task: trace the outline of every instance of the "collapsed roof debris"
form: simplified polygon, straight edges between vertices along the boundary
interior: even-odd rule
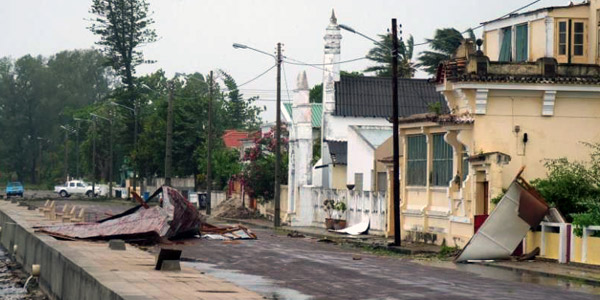
[[[220,227],[205,223],[203,223],[200,230],[202,234],[203,238],[207,239],[218,240],[227,240],[250,239],[257,239],[257,236],[251,231],[247,228],[241,225]]]
[[[492,212],[479,229],[456,258],[454,262],[466,262],[472,260],[481,260],[508,259],[513,252],[526,235],[530,228],[538,226],[549,212],[549,207],[545,201],[539,194],[525,179],[521,177],[523,171],[523,167],[513,181],[505,194]]]
[[[175,189],[167,186],[163,186],[158,189],[144,202],[137,194],[133,195],[140,204],[124,212],[99,221],[94,223],[83,223],[38,227],[36,231],[46,233],[57,238],[77,240],[75,239],[103,240],[117,238],[133,242],[157,242],[164,238],[168,239],[189,234],[197,234],[200,227],[203,222],[199,213],[189,201]],[[151,207],[146,204],[157,196],[161,197],[158,206]]]

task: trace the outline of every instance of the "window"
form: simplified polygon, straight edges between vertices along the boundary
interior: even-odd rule
[[[516,61],[519,62],[527,61],[528,57],[528,26],[529,25],[525,24],[515,26],[515,31],[516,35],[515,37],[516,57]]]
[[[433,162],[432,185],[437,186],[447,186],[453,177],[453,150],[451,146],[444,140],[444,134],[433,134]]]
[[[71,187],[75,187],[75,183],[72,182],[68,185]]]
[[[357,191],[363,191],[363,174],[361,173],[355,173],[354,176],[354,180],[355,186],[354,190]]]
[[[498,61],[502,61],[507,62],[512,60],[512,31],[511,27],[508,27],[501,29],[502,35],[502,42],[501,44],[500,53]]]
[[[407,137],[407,185],[414,186],[426,186],[427,176],[427,144],[425,135],[414,135]]]
[[[77,187],[84,187],[83,183],[77,183]]]
[[[567,53],[567,23],[566,21],[562,21],[558,23],[558,54],[561,55],[566,55]]]
[[[377,189],[379,192],[383,192],[387,191],[387,173],[385,172],[377,172]]]
[[[584,54],[584,23],[582,22],[574,22],[573,25],[574,25],[573,34],[573,55],[576,56],[583,56]]]

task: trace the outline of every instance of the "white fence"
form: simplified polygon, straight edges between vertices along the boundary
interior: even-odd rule
[[[363,221],[370,220],[370,229],[383,232],[387,230],[387,199],[384,192],[355,191],[347,190],[333,190],[317,188],[303,188],[303,192],[302,202],[307,201],[308,195],[310,199],[310,206],[306,205],[300,205],[299,209],[304,210],[309,209],[312,213],[302,212],[299,213],[310,218],[311,225],[320,227],[324,226],[324,222],[327,215],[323,207],[324,200],[329,199],[346,203],[347,210],[341,219],[347,219],[347,226],[351,226],[359,223]],[[336,212],[333,212],[333,217],[336,217]]]

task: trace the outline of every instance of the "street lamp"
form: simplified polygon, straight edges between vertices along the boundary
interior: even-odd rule
[[[279,176],[280,178],[281,153],[280,149],[281,143],[281,67],[282,59],[281,48],[282,44],[277,42],[277,52],[276,56],[261,50],[256,49],[242,44],[234,43],[233,47],[237,49],[249,49],[259,53],[273,57],[276,61],[277,67],[277,80],[276,89],[277,93],[276,110],[276,152],[275,175],[274,186],[275,184],[274,215],[274,227],[280,227],[280,187]]]
[[[42,171],[43,158],[42,145],[42,141],[46,142],[48,145],[50,142],[50,140],[42,137],[39,137],[39,136],[35,138],[38,140],[38,149],[40,162],[38,166],[38,181],[41,179]]]
[[[64,161],[65,167],[65,177],[67,182],[68,180],[68,134],[70,133],[74,133],[75,131],[74,129],[67,125],[60,125],[60,128],[64,130],[65,130],[65,146],[64,144],[65,150],[65,159],[64,157],[65,163]]]
[[[398,114],[398,68],[397,64],[398,60],[398,49],[397,26],[396,19],[392,18],[392,31],[391,35],[392,41],[392,49],[346,25],[339,24],[340,28],[355,34],[357,34],[392,51],[392,107],[393,137],[393,184],[394,232],[394,243],[397,247],[401,245],[400,228],[400,195],[399,191],[400,187],[399,176],[399,149]]]
[[[109,104],[111,105],[120,107],[128,110],[131,111],[134,117],[134,150],[137,150],[138,124],[138,119],[137,102],[134,101],[134,107],[132,108],[128,106],[117,103],[113,101],[110,101]],[[136,191],[137,185],[137,175],[135,163],[132,159],[133,167],[133,180],[132,184],[133,186],[133,190]],[[146,87],[148,86],[142,85]]]
[[[91,122],[93,126],[93,138],[92,163],[92,196],[95,196],[95,191],[96,171],[96,122],[92,120],[79,118],[74,118],[74,120],[79,121]]]
[[[111,119],[92,113],[89,114],[95,118],[99,118],[109,122],[110,126],[110,147],[109,162],[110,160],[109,169],[109,197],[113,196],[112,192],[113,190],[113,163],[114,165],[113,156],[113,119]]]

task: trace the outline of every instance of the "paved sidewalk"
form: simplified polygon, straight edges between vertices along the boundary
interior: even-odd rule
[[[513,261],[501,261],[485,263],[482,263],[483,265],[508,269],[516,271],[521,271],[540,274],[550,277],[555,277],[562,278],[584,282],[593,285],[600,286],[600,268],[591,266],[590,267],[578,265],[566,264],[560,264],[555,262],[540,260],[533,261],[525,261],[521,262]]]
[[[61,241],[52,239],[50,244],[63,255],[97,280],[103,285],[125,299],[264,299],[260,295],[237,286],[229,282],[207,275],[195,269],[182,266],[182,271],[167,272],[154,270],[155,257],[151,254],[128,244],[125,251],[113,251],[108,248],[107,242]],[[43,218],[41,213],[3,201],[0,209],[28,231],[33,232],[32,227],[57,223]],[[63,281],[77,274],[62,274]],[[43,235],[38,232],[34,235]]]

